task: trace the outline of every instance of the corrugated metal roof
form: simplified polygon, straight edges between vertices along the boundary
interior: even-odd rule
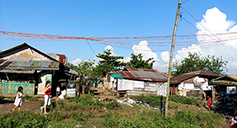
[[[197,70],[199,71],[195,71],[179,75],[180,76],[172,77],[171,80],[171,84],[178,84],[184,81],[185,80],[186,80],[195,76],[203,76],[216,78],[221,76],[221,75],[214,73],[204,70]]]
[[[25,62],[19,61],[21,62],[16,61],[12,61],[0,59],[0,69],[13,70],[59,70],[59,62],[53,61],[33,61]]]
[[[162,75],[157,71],[158,72],[154,72],[154,70],[150,71],[150,70],[143,71],[145,70],[138,71],[140,70],[134,70],[130,71],[121,71],[117,72],[124,78],[129,79],[141,80],[146,81],[163,82],[166,82],[167,80],[167,78]]]
[[[123,77],[119,74],[109,74],[115,79],[123,79]]]

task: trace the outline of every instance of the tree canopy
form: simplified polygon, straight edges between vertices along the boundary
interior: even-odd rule
[[[146,60],[141,59],[143,58],[143,57],[141,53],[137,55],[136,55],[132,53],[131,56],[131,60],[129,62],[125,63],[126,68],[127,67],[139,68],[148,69],[152,69],[153,67],[153,63],[156,61],[152,59],[154,58],[150,58]]]
[[[119,59],[123,59],[125,57],[121,56],[116,56],[112,55],[112,52],[111,51],[113,50],[107,49],[102,53],[104,54],[100,54],[100,53],[97,55],[95,56],[103,60],[99,61],[98,65],[97,65],[95,70],[96,70],[102,73],[107,72],[114,71],[118,71],[123,65],[124,64],[120,61],[119,60]]]
[[[177,61],[173,64],[174,71],[172,71],[172,75],[174,76],[178,76],[178,75],[194,71],[201,70],[206,70],[214,73],[221,74],[223,73],[223,71],[227,70],[226,67],[227,61],[225,61],[220,57],[211,56],[209,55],[205,57],[201,57],[201,54],[199,53],[190,53],[189,51],[188,57],[184,58],[181,62]]]

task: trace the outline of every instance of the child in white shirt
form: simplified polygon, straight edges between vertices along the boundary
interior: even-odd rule
[[[11,110],[14,111],[17,107],[19,112],[20,111],[22,103],[22,97],[26,96],[24,95],[23,94],[23,87],[20,86],[19,88],[18,86],[18,90],[14,104],[16,106]]]

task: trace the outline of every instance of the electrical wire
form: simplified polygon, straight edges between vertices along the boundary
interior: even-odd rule
[[[174,27],[165,26],[151,25],[141,24],[131,23],[119,22],[113,21],[101,20],[95,19],[85,18],[79,17],[69,16],[61,15],[46,13],[37,12],[22,10],[8,8],[0,7],[0,9],[4,10],[8,10],[21,12],[30,13],[37,14],[46,15],[59,17],[70,18],[84,20],[95,21],[100,22],[111,23],[118,24],[129,25],[140,26],[151,27],[166,28],[172,28]],[[178,28],[181,29],[191,30],[195,30],[197,29],[187,28]]]
[[[96,57],[96,53],[95,52],[89,43],[87,39],[86,41],[87,43],[94,54]]]
[[[220,40],[224,42],[223,43],[225,43],[225,45],[223,44],[223,46],[227,46],[226,47],[233,51],[237,53],[237,49],[234,48],[229,45],[224,41],[214,34],[208,29],[203,25],[190,13],[185,9],[182,7],[181,7],[184,11],[188,13],[193,19],[205,29],[210,33]],[[200,30],[200,31],[204,33],[204,32]],[[189,23],[190,23],[190,22],[189,21]]]

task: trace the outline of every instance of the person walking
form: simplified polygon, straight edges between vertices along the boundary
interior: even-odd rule
[[[19,89],[18,90],[14,104],[16,106],[11,110],[14,111],[17,107],[19,112],[21,110],[22,102],[22,97],[26,96],[23,94],[23,87],[21,86],[17,88]]]
[[[207,103],[208,107],[209,112],[211,109],[211,97],[208,97]]]
[[[47,81],[45,87],[44,103],[44,106],[40,107],[41,112],[43,112],[43,108],[44,110],[44,114],[47,114],[46,107],[47,106],[51,104],[50,101],[50,96],[51,92],[50,88],[51,82],[49,81]]]

